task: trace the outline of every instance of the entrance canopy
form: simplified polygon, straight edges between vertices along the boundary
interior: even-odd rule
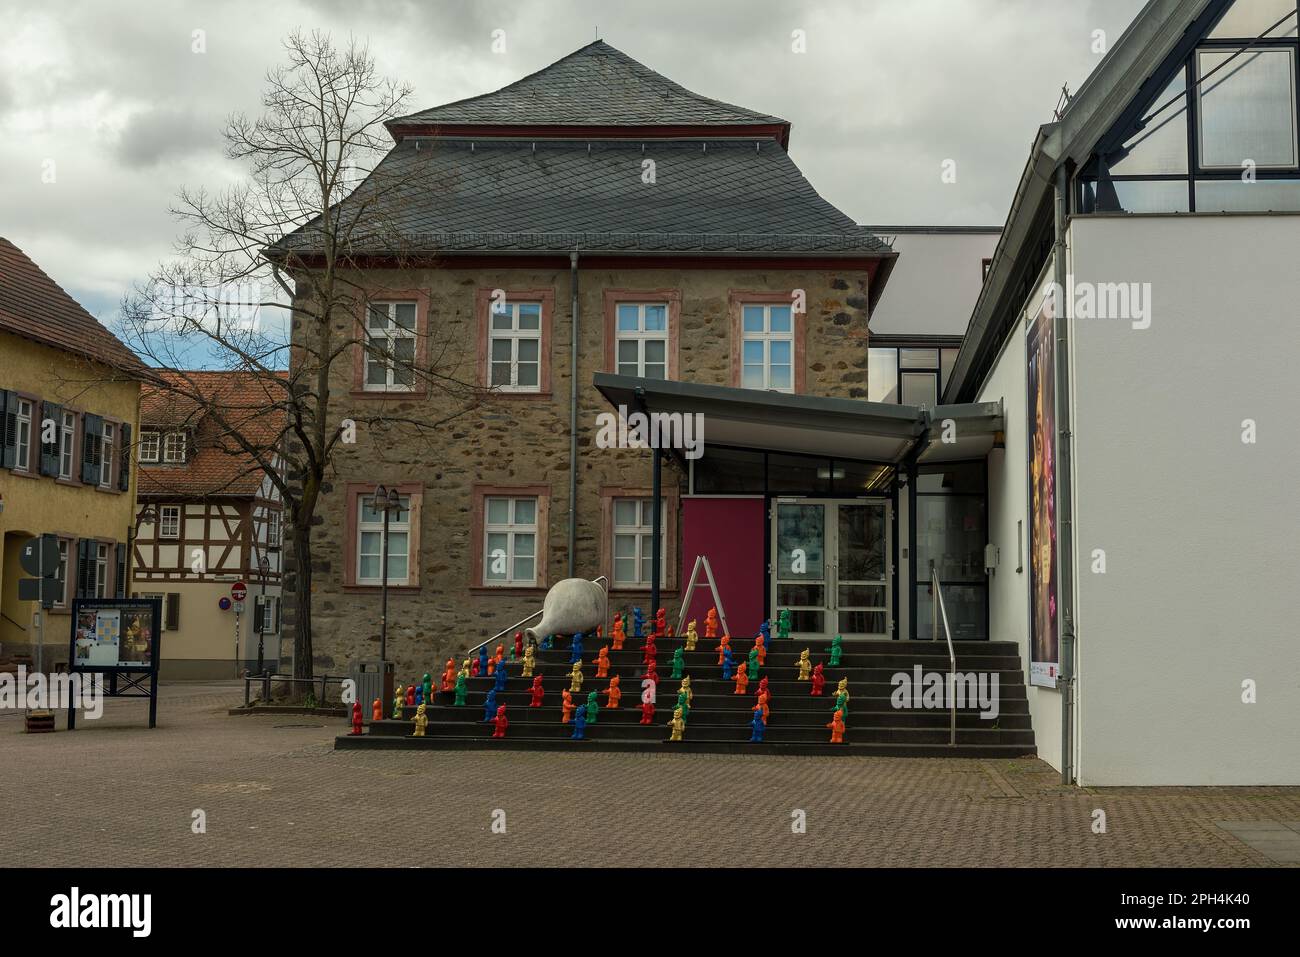
[[[597,373],[593,384],[614,408],[646,414],[703,415],[703,445],[714,445],[898,465],[914,454],[921,463],[982,458],[993,446],[1004,426],[1001,402],[942,406],[929,410],[904,405],[802,395]],[[679,457],[680,450],[664,450]]]

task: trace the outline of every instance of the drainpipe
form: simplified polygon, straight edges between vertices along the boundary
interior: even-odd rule
[[[578,271],[579,254],[575,251],[570,254],[571,315],[571,353],[570,458],[568,548],[567,577],[572,578],[576,576],[577,489],[578,452],[579,348],[580,337]]]
[[[1071,395],[1066,245],[1066,229],[1068,213],[1069,177],[1067,166],[1063,163],[1057,172],[1055,204],[1054,280],[1058,300],[1055,304],[1053,326],[1056,361],[1056,391],[1055,400],[1056,426],[1057,554],[1060,572],[1058,586],[1061,616],[1058,687],[1061,691],[1062,721],[1062,784],[1069,785],[1074,782],[1073,731],[1075,675],[1074,658],[1076,634],[1074,620],[1075,604],[1072,463]]]

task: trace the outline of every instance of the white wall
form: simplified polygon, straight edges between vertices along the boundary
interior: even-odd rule
[[[1078,584],[1079,782],[1085,785],[1300,785],[1300,639],[1297,634],[1300,551],[1300,437],[1296,428],[1300,351],[1300,217],[1296,216],[1076,218],[1069,239],[1076,282],[1151,282],[1153,311],[1151,328],[1135,331],[1127,321],[1072,319]],[[1258,422],[1258,443],[1242,444],[1244,419]],[[1242,703],[1242,682],[1257,681],[1258,703]],[[1105,549],[1106,574],[1092,573],[1093,549]]]
[[[971,232],[927,232],[915,227],[906,232],[883,226],[874,228],[880,236],[894,239],[893,248],[900,254],[870,321],[871,334],[964,335],[982,287],[982,260],[992,257],[1000,236],[999,231]]]
[[[1030,656],[1028,630],[1029,591],[1027,489],[1027,395],[1024,314],[1017,328],[1011,335],[977,398],[981,402],[1003,401],[1005,418],[1005,450],[992,450],[988,460],[989,491],[988,502],[989,541],[1000,548],[999,567],[989,578],[990,640],[1017,642],[1027,683]],[[1053,689],[1028,686],[1027,695],[1038,756],[1059,770],[1061,765],[1061,694]],[[1017,557],[1017,523],[1021,523],[1020,551]],[[1038,302],[1041,296],[1035,295],[1031,301]]]

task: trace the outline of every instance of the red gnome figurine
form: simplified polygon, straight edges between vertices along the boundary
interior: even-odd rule
[[[642,725],[649,725],[653,723],[655,708],[654,703],[644,699],[641,705],[642,716],[639,723]]]
[[[810,694],[813,696],[822,696],[825,680],[823,672],[823,664],[819,663],[814,668],[811,677],[811,690]]]
[[[830,743],[843,743],[843,737],[845,730],[845,724],[843,718],[843,711],[838,709],[834,713],[833,719],[825,726],[832,729]]]
[[[667,628],[666,609],[661,608],[657,611],[654,623],[654,635],[659,638],[667,637]]]
[[[415,684],[413,683],[406,689],[406,702],[407,706],[415,707]]]
[[[652,659],[648,664],[645,672],[641,677],[642,679],[651,681],[656,687],[659,680],[654,661]]]
[[[496,715],[492,722],[494,726],[493,738],[504,738],[506,730],[508,726],[508,720],[506,716],[507,707],[504,705],[500,705],[497,710]]]
[[[643,649],[643,663],[648,664],[657,658],[657,648],[653,634],[646,637]]]
[[[524,654],[523,640],[523,636],[522,632],[516,632],[514,638],[514,659],[522,659]]]
[[[708,639],[713,639],[718,637],[718,626],[719,622],[716,608],[710,608],[706,615],[705,624],[705,633],[704,637]]]
[[[725,650],[730,647],[730,642],[729,635],[723,635],[718,646],[714,649],[718,652],[718,666],[722,666],[724,659]]]
[[[362,734],[362,712],[360,702],[354,702],[352,708],[352,728],[350,735],[356,736]]]
[[[542,684],[542,676],[538,675],[534,679],[530,689],[531,698],[530,703],[530,707],[541,707],[543,702],[544,690]]]

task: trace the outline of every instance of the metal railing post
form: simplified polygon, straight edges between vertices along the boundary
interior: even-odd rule
[[[955,689],[956,669],[955,654],[945,607],[941,593],[939,580],[932,562],[931,567],[931,584],[933,597],[932,614],[935,640],[937,640],[938,623],[941,617],[949,655],[949,670],[946,684],[949,698],[950,718],[950,746],[956,746],[956,702]]]

